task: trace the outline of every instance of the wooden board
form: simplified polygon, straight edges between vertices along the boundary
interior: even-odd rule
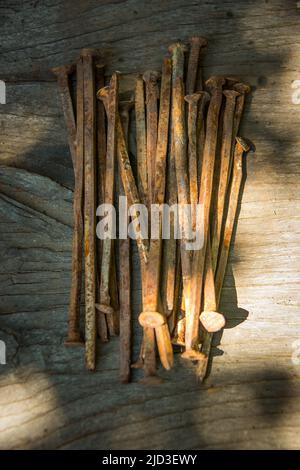
[[[126,448],[171,449],[254,448],[267,449],[299,448],[300,408],[300,368],[295,341],[300,340],[300,136],[300,106],[292,103],[292,82],[299,79],[300,35],[300,11],[294,1],[193,1],[187,0],[155,1],[32,1],[17,0],[1,3],[1,42],[0,78],[7,81],[7,105],[0,105],[0,244],[1,248],[0,337],[7,344],[7,365],[0,365],[0,448],[21,449],[105,449]],[[179,38],[184,40],[195,34],[205,35],[210,43],[204,63],[204,74],[237,74],[253,86],[253,94],[246,110],[242,134],[253,141],[257,151],[247,156],[247,175],[236,234],[222,296],[222,308],[229,322],[222,336],[215,339],[213,367],[209,379],[201,386],[195,382],[193,367],[176,357],[176,366],[171,373],[161,373],[166,381],[160,386],[147,388],[137,383],[123,386],[118,383],[118,339],[100,348],[98,371],[93,374],[85,371],[82,349],[68,349],[64,347],[70,281],[73,177],[64,124],[56,84],[49,71],[50,67],[74,61],[82,47],[102,47],[108,63],[107,73],[117,69],[124,73],[135,73],[160,66],[168,44]],[[135,256],[133,297],[135,316],[140,310],[140,286]]]

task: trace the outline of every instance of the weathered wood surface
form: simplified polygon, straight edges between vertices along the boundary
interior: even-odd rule
[[[7,105],[0,105],[0,210],[1,216],[0,235],[1,252],[0,339],[7,343],[7,365],[0,365],[0,448],[57,448],[61,449],[104,448],[300,448],[300,366],[292,362],[293,342],[300,339],[300,173],[300,106],[292,103],[291,81],[299,79],[300,35],[300,12],[294,1],[190,1],[182,0],[160,1],[32,1],[1,2],[0,39],[0,78],[7,78]],[[121,387],[118,381],[118,339],[101,347],[98,371],[93,374],[85,371],[82,349],[65,349],[63,344],[67,326],[71,257],[73,177],[64,124],[56,85],[49,71],[50,67],[75,60],[81,47],[104,47],[108,62],[108,73],[115,69],[125,72],[140,72],[160,66],[168,44],[198,33],[208,38],[209,46],[204,69],[205,77],[212,73],[237,73],[255,88],[246,112],[242,134],[255,142],[256,152],[247,157],[247,176],[235,240],[225,281],[221,306],[228,319],[228,325],[221,338],[216,338],[212,374],[202,387],[195,382],[193,368],[177,358],[180,365],[170,373],[162,373],[166,380],[162,386],[146,388],[137,383]],[[133,280],[135,316],[140,311],[140,288],[136,264]]]

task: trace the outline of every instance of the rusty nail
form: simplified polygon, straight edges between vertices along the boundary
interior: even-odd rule
[[[217,270],[215,277],[215,287],[216,305],[219,305],[221,293],[228,257],[237,210],[242,178],[242,158],[244,153],[249,151],[249,145],[241,138],[237,136],[234,154],[233,171],[233,176],[230,189],[229,196],[228,210],[224,230],[223,241],[220,250],[220,257]],[[198,364],[197,376],[200,381],[203,381],[206,376],[209,357],[213,335],[213,333],[205,332],[201,350],[202,356]]]
[[[119,239],[119,267],[120,265],[119,282],[120,310],[120,379],[122,383],[128,383],[130,379],[131,349],[131,298],[130,294],[131,282],[130,249],[130,239]],[[130,119],[130,112],[133,106],[133,101],[122,101],[119,106],[119,110],[123,128],[125,141],[128,149],[128,139]],[[120,176],[118,179],[118,184],[119,194],[124,195],[124,190]]]
[[[168,143],[170,112],[171,86],[171,59],[167,57],[164,59],[161,83],[160,105],[156,152],[155,161],[154,186],[154,198],[153,202],[157,204],[161,204],[164,202],[165,192],[166,162]]]
[[[212,259],[213,271],[216,271],[221,233],[224,212],[225,204],[225,198],[230,176],[231,165],[232,147],[234,147],[233,133],[234,117],[236,100],[239,95],[239,93],[234,90],[225,90],[223,93],[226,98],[225,108],[223,118],[222,139],[220,157],[220,172],[217,190],[216,191],[216,209],[213,214],[212,225]]]
[[[150,207],[150,201],[147,200],[148,195],[148,178],[147,174],[148,170],[147,165],[147,149],[146,126],[145,103],[144,82],[142,76],[138,76],[136,81],[135,94],[135,111],[136,133],[137,160],[138,184],[138,188],[141,200],[144,204]]]
[[[207,92],[200,92],[185,96],[185,100],[188,104],[188,164],[189,174],[190,196],[190,200],[192,207],[192,214],[193,230],[195,230],[196,220],[195,208],[198,201],[198,187],[197,148],[197,132],[199,129],[199,121],[202,122],[202,109],[209,96]],[[199,119],[198,116],[198,105],[200,99]]]
[[[85,353],[86,361],[86,365],[89,370],[94,370],[96,366],[96,315],[95,311],[96,291],[95,240],[95,213],[96,209],[95,192],[95,158],[96,154],[95,137],[95,81],[93,63],[94,51],[90,50],[82,50],[83,74],[84,80],[83,84],[84,96],[84,177],[84,233],[85,255],[85,345],[86,349]]]
[[[194,251],[193,257],[190,308],[186,310],[185,351],[181,357],[194,360],[199,356],[198,346],[199,336],[199,316],[203,292],[202,289],[205,260],[206,247],[207,243],[209,226],[209,219],[211,204],[213,185],[213,180],[217,141],[219,115],[222,102],[222,88],[225,82],[224,78],[220,77],[212,77],[206,83],[206,87],[210,90],[212,95],[208,109],[207,118],[207,126],[203,158],[200,188],[199,201],[203,208],[203,241],[202,248]]]
[[[206,126],[205,125],[207,104],[208,104],[210,100],[210,95],[206,92],[202,92],[206,94],[204,94],[199,104],[197,124],[197,165],[198,187],[198,196],[199,194],[200,182],[202,169],[203,153],[204,149],[205,141]]]
[[[104,202],[105,194],[105,181],[106,159],[106,134],[105,111],[103,103],[99,100],[96,100],[96,126],[97,148],[96,172],[97,176],[97,207]],[[101,342],[108,342],[108,329],[105,315],[97,315],[97,329]],[[100,302],[100,292],[99,287],[101,275],[102,245],[102,240],[97,238],[96,242],[97,248],[97,286],[98,288],[96,293],[98,302]],[[100,88],[104,87],[104,64],[100,62],[95,64],[96,91]]]
[[[190,203],[189,185],[187,166],[187,154],[186,150],[187,144],[186,140],[185,119],[184,96],[184,84],[183,80],[184,68],[184,53],[187,47],[180,43],[176,43],[168,47],[172,57],[172,121],[174,145],[175,165],[176,178],[177,184],[178,200],[179,206],[183,207]],[[186,222],[183,211],[179,212],[179,221],[181,228],[182,237],[181,242],[181,260],[183,280],[183,285],[184,293],[187,305],[187,310],[189,310],[190,289],[191,277],[191,263],[190,252],[186,250],[186,244],[190,227],[186,227]]]
[[[118,78],[116,73],[112,75],[110,86],[100,89],[99,97],[103,102],[106,110],[108,126],[107,127],[107,142],[106,161],[105,184],[105,196],[104,203],[114,205],[115,177],[116,147],[117,146],[116,127],[116,119],[118,103]],[[112,307],[110,292],[110,284],[112,265],[112,252],[114,248],[113,240],[108,237],[103,240],[102,251],[100,287],[100,304],[98,308],[99,313],[105,313],[105,307]],[[115,313],[113,307],[111,314],[106,316],[110,335],[117,335],[117,328],[115,324]]]
[[[177,256],[180,260],[180,253],[177,253],[177,247],[178,243],[174,235],[174,213],[171,211],[170,218],[170,238],[163,240],[162,278],[161,285],[161,293],[165,314],[169,317],[174,310],[176,275],[177,277],[176,270]],[[168,152],[166,190],[165,199],[167,204],[171,207],[172,205],[177,203],[177,183],[175,169],[175,161],[174,142],[173,129],[172,114],[171,112],[169,131],[169,147]]]
[[[148,181],[148,190],[150,203],[153,203],[155,178],[155,163],[156,153],[157,137],[158,115],[158,100],[159,96],[158,87],[158,81],[160,74],[155,71],[148,71],[143,74],[143,79],[145,83],[146,97],[147,134],[146,140],[147,144],[147,159]]]
[[[240,95],[237,99],[234,121],[233,132],[233,138],[235,138],[239,132],[239,128],[244,108],[245,102],[246,94],[250,94],[251,88],[248,84],[239,82],[241,83],[238,83],[234,84],[233,89],[239,93]]]
[[[212,256],[211,247],[210,236],[208,236],[207,245],[206,258],[205,262],[204,283],[204,299],[203,303],[204,309],[200,315],[200,320],[207,332],[212,333],[216,332],[220,330],[224,327],[225,323],[225,319],[223,315],[217,311],[216,291],[215,290],[214,273],[212,263]]]
[[[81,294],[82,272],[83,218],[83,163],[84,159],[83,140],[83,128],[84,124],[83,111],[83,73],[82,62],[80,58],[77,65],[77,140],[75,161],[73,161],[75,178],[73,206],[74,222],[72,249],[72,260],[70,300],[68,324],[68,335],[65,346],[82,345],[83,343],[80,333],[79,325],[80,317],[80,300]]]
[[[121,178],[125,194],[127,198],[129,206],[140,204],[140,199],[133,174],[129,157],[126,144],[123,130],[118,110],[116,112],[117,147],[118,160]],[[148,260],[148,245],[147,240],[142,239],[140,236],[137,236],[137,244],[141,258],[146,264]],[[97,97],[103,100],[103,102],[107,113],[108,111],[108,106],[107,99],[104,98],[108,93],[108,87],[104,87],[97,92]],[[138,218],[137,212],[133,217],[134,218]]]
[[[242,157],[244,153],[249,151],[250,148],[246,141],[237,136],[234,154],[233,169],[233,175],[230,190],[229,197],[228,210],[224,228],[223,241],[220,248],[220,257],[217,270],[215,275],[217,299],[219,301],[225,272],[234,225],[237,209],[242,177]]]
[[[139,321],[142,326],[155,328],[156,339],[161,362],[166,369],[170,369],[173,364],[173,353],[169,330],[167,325],[165,316],[159,312],[159,294],[161,258],[161,247],[162,241],[161,237],[157,240],[151,240],[149,254],[149,260],[144,273],[143,284],[144,295],[143,296],[143,311],[139,317]],[[162,204],[164,200],[165,190],[166,159],[167,153],[170,107],[171,79],[171,62],[169,58],[165,58],[163,67],[160,102],[160,108],[156,154],[156,160],[154,184],[153,190],[154,192],[154,203]]]
[[[198,63],[201,50],[203,48],[207,45],[207,39],[198,36],[190,38],[190,50],[188,64],[186,83],[186,93],[189,95],[194,93],[196,85],[197,75],[199,71],[199,67]],[[202,80],[201,78],[200,84]]]

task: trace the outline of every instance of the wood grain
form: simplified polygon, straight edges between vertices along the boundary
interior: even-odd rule
[[[299,448],[300,408],[300,366],[292,362],[293,342],[300,339],[300,169],[300,106],[292,103],[292,80],[299,80],[299,11],[294,1],[261,2],[254,0],[239,2],[185,0],[123,1],[106,0],[27,2],[16,0],[1,7],[1,29],[0,78],[7,78],[7,105],[0,105],[0,240],[1,252],[0,275],[0,338],[7,344],[7,365],[0,365],[0,448],[21,449],[114,449],[118,448],[183,449],[188,448],[215,449],[294,449]],[[82,47],[104,47],[108,72],[142,73],[148,69],[159,69],[168,45],[179,39],[185,40],[197,34],[208,38],[208,49],[204,59],[204,79],[213,74],[236,74],[253,87],[253,93],[247,103],[241,134],[254,142],[257,152],[247,155],[247,174],[236,233],[222,295],[221,310],[227,316],[227,326],[221,338],[216,336],[212,371],[207,381],[201,386],[196,383],[193,366],[177,358],[173,372],[159,371],[165,382],[159,387],[144,387],[136,382],[121,388],[118,382],[118,339],[102,346],[99,368],[93,376],[85,371],[83,350],[67,350],[63,344],[66,332],[70,282],[73,178],[66,132],[56,84],[48,68],[74,61]],[[132,304],[135,319],[140,311],[141,294],[137,251],[133,243]],[[138,344],[140,329],[135,320],[134,336]],[[139,348],[137,344],[133,352],[137,358]],[[140,371],[134,371],[135,381]]]

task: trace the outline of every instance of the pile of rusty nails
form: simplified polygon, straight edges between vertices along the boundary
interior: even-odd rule
[[[119,101],[119,83],[122,77],[118,72],[112,75],[109,85],[105,87],[104,66],[98,50],[83,49],[76,65],[55,68],[68,134],[69,144],[75,175],[74,202],[74,229],[72,255],[72,274],[67,345],[85,344],[85,357],[87,370],[96,370],[96,339],[106,343],[111,336],[120,335],[120,379],[124,384],[130,381],[132,367],[144,369],[144,383],[157,383],[157,352],[163,367],[168,370],[173,367],[173,345],[179,346],[182,358],[196,362],[197,377],[201,382],[206,376],[213,335],[224,327],[225,319],[218,308],[236,216],[243,174],[242,155],[249,150],[248,143],[238,135],[246,94],[250,92],[250,87],[235,77],[212,76],[203,86],[201,60],[207,42],[203,37],[192,37],[188,46],[180,42],[171,45],[163,62],[162,73],[148,71],[136,79],[134,100]],[[98,240],[96,236],[96,207],[101,203],[113,204],[116,194],[126,195],[129,204],[143,203],[149,208],[151,204],[201,204],[203,208],[203,243],[201,248],[191,252],[187,249],[185,236],[180,241],[174,238],[147,240],[137,237],[137,243],[141,269],[143,310],[138,317],[144,332],[138,361],[131,363],[132,329],[130,247],[129,239],[119,240],[117,246],[112,239]],[[132,110],[135,112],[135,126],[137,173],[135,178],[131,165],[128,134]],[[81,285],[83,270],[85,295],[85,341],[80,332]],[[76,72],[76,107],[71,92],[70,75]],[[116,274],[116,249],[118,249],[119,278]],[[179,221],[184,234],[184,218]]]

